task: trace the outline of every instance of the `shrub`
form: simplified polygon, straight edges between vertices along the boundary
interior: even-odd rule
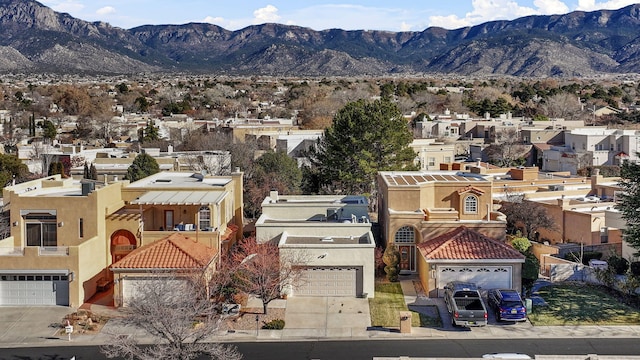
[[[525,237],[514,237],[511,241],[511,245],[517,250],[522,253],[524,253],[531,247],[531,243],[530,240]]]
[[[635,276],[640,276],[640,261],[635,261],[630,264],[630,269],[631,273]]]
[[[262,329],[281,330],[285,327],[285,321],[282,319],[275,319],[263,324]]]
[[[388,280],[392,282],[398,281],[400,255],[397,249],[393,243],[389,243],[386,248],[382,257],[383,261],[387,266],[385,266],[384,270],[387,275]]]
[[[622,275],[626,273],[629,268],[629,262],[625,259],[621,257],[617,256],[612,256],[606,261],[608,262],[608,266],[618,275]]]

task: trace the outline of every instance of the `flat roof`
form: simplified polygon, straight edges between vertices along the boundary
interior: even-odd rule
[[[153,188],[155,189],[159,187],[166,188],[203,188],[222,187],[232,181],[232,177],[208,177],[198,173],[186,172],[177,172],[163,171],[132,183],[127,186],[127,188]]]
[[[360,236],[329,236],[323,237],[315,236],[304,236],[288,235],[285,241],[285,244],[316,245],[324,245],[331,246],[332,244],[343,245],[369,244],[371,243],[367,233]]]

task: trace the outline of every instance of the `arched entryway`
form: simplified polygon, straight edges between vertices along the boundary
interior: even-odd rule
[[[137,243],[135,235],[129,231],[121,229],[115,232],[111,236],[111,247],[112,263],[114,263],[121,259],[135,249],[137,245]]]
[[[415,229],[411,226],[403,226],[397,230],[394,236],[394,242],[400,254],[400,268],[401,272],[416,272],[416,238]]]

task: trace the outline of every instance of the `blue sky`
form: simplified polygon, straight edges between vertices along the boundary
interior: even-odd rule
[[[330,0],[274,0],[270,1],[248,0],[51,0],[38,0],[43,4],[59,12],[65,12],[83,20],[108,22],[112,25],[126,29],[147,24],[183,24],[191,22],[209,22],[230,30],[237,30],[253,24],[272,22],[307,27],[317,30],[336,28],[356,30],[421,31],[430,26],[438,26],[450,29],[473,25],[493,20],[509,20],[528,15],[564,14],[576,10],[590,11],[604,9],[616,9],[638,2],[630,0],[420,0]]]

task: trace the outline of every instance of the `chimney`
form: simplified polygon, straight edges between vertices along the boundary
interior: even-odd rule
[[[563,210],[567,209],[569,204],[569,201],[566,199],[564,194],[560,196],[562,197],[558,199],[558,206]]]
[[[272,203],[276,203],[277,202],[279,197],[278,192],[277,190],[271,190],[270,193],[269,197],[271,198]]]

